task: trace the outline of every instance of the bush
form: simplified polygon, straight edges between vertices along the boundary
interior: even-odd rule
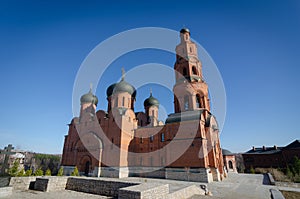
[[[45,173],[45,176],[51,176],[51,170],[49,169],[47,169]]]
[[[32,174],[32,170],[30,169],[25,172],[25,176],[31,176]]]
[[[63,176],[63,167],[61,166],[58,172],[57,176]]]
[[[22,169],[18,172],[17,177],[21,177],[25,175],[25,173],[24,169]]]
[[[71,174],[71,176],[79,176],[79,172],[77,167],[75,167]]]
[[[251,165],[250,172],[251,174],[255,174],[255,171],[253,167]]]
[[[36,176],[43,176],[44,172],[40,169],[37,169],[34,174]]]

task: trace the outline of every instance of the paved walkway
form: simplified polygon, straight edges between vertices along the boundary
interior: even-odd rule
[[[259,174],[242,174],[230,173],[226,179],[221,182],[214,182],[207,184],[208,190],[212,192],[213,196],[204,196],[196,195],[190,198],[193,199],[201,198],[208,199],[218,199],[222,198],[229,199],[271,199],[270,188],[279,189],[275,186],[265,185],[266,183],[264,176]],[[101,198],[105,199],[110,197],[101,196],[72,191],[69,190],[53,192],[42,192],[29,190],[27,191],[15,191],[12,196],[5,198],[6,199],[11,198],[38,199],[42,198],[53,199],[64,198],[68,199],[91,198]],[[160,179],[138,178],[124,178],[125,181],[152,182],[166,184],[170,184],[170,193],[193,184],[197,186],[204,183],[187,182],[172,180]]]
[[[200,198],[215,199],[219,198],[232,199],[271,199],[270,188],[274,188],[273,186],[265,185],[266,183],[264,176],[259,174],[243,174],[229,173],[229,175],[226,179],[221,182],[214,182],[207,184],[209,190],[213,195],[212,197],[208,196],[200,196],[198,195],[191,198],[193,199]]]

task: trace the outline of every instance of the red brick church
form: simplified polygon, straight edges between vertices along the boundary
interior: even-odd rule
[[[96,110],[98,99],[91,91],[81,97],[81,105],[80,116],[73,118],[70,124],[68,133],[65,137],[62,160],[62,164],[65,174],[69,175],[76,165],[82,175],[93,176],[115,177],[119,178],[133,176],[153,177],[183,180],[208,182],[221,180],[224,175],[224,169],[222,153],[220,143],[218,125],[215,118],[210,111],[210,104],[207,85],[203,78],[201,62],[198,57],[196,44],[190,40],[190,31],[185,28],[180,31],[181,42],[176,48],[176,60],[174,67],[176,82],[173,88],[174,98],[174,113],[170,114],[164,123],[158,120],[159,101],[151,94],[144,102],[144,112],[135,112],[134,106],[137,93],[134,87],[125,81],[125,75],[123,74],[121,81],[109,86],[106,91],[108,103],[107,110]]]

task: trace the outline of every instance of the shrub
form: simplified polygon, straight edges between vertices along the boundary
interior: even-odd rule
[[[79,172],[77,167],[75,167],[71,174],[71,176],[79,176]]]
[[[25,175],[25,173],[24,169],[21,169],[17,174],[18,177],[21,177]]]
[[[31,176],[32,174],[32,170],[30,169],[25,172],[25,176]]]
[[[61,166],[57,174],[57,176],[63,176],[63,167]]]
[[[250,172],[251,174],[255,174],[255,171],[253,167],[251,165]]]
[[[40,169],[37,169],[34,174],[36,176],[43,176],[44,172]]]
[[[51,170],[48,168],[45,173],[45,176],[51,176]]]

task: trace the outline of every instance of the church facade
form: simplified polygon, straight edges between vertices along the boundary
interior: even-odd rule
[[[121,81],[109,86],[106,91],[108,104],[107,110],[96,110],[98,99],[91,91],[81,97],[80,117],[74,117],[69,125],[68,135],[65,136],[62,161],[65,174],[69,174],[76,166],[82,175],[104,177],[115,177],[119,178],[131,176],[152,177],[193,181],[209,182],[222,180],[224,173],[224,168],[222,152],[220,145],[219,132],[217,121],[210,111],[210,104],[207,85],[203,78],[201,62],[198,57],[196,44],[190,40],[190,31],[184,28],[180,32],[181,43],[176,47],[176,60],[174,67],[176,82],[173,88],[174,98],[174,113],[170,114],[164,123],[158,120],[159,101],[151,94],[144,102],[144,112],[135,112],[134,108],[136,95],[136,91],[134,87],[125,81],[124,74]]]

